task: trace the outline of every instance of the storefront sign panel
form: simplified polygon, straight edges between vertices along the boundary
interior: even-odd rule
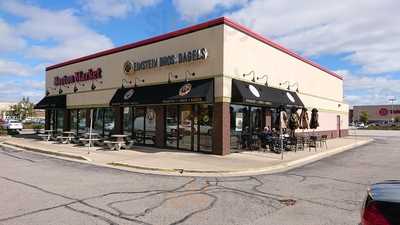
[[[195,49],[188,51],[170,55],[158,57],[153,58],[140,61],[132,61],[128,60],[124,62],[123,67],[124,72],[126,75],[130,75],[138,71],[142,71],[166,66],[180,64],[188,63],[207,59],[208,55],[208,52],[206,48],[202,48],[200,49]]]
[[[164,100],[161,102],[166,103],[188,103],[201,102],[205,101],[205,99],[201,97],[195,97],[191,98],[187,98],[177,99],[172,99]]]
[[[76,72],[72,75],[56,76],[54,79],[54,84],[55,86],[66,85],[74,83],[83,82],[91,80],[95,80],[103,78],[102,77],[102,69],[100,68],[96,68],[98,69],[89,69],[88,71],[84,72],[85,71],[80,71]]]

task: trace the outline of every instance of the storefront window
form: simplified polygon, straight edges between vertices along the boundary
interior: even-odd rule
[[[56,128],[56,110],[49,110],[49,112],[50,120],[49,118],[50,124],[50,130],[54,130],[55,132]]]
[[[109,136],[114,132],[115,124],[115,114],[112,108],[104,108],[104,134],[105,136]]]
[[[60,109],[55,111],[56,115],[56,127],[57,133],[61,133],[63,132],[64,124],[64,115],[65,113],[64,109]]]
[[[202,104],[203,105],[198,105],[198,110],[199,138],[199,150],[202,151],[211,152],[212,150],[212,143],[213,123],[213,110],[212,105],[208,105]]]
[[[165,118],[166,122],[165,126],[166,132],[166,146],[170,147],[177,148],[178,140],[178,114],[177,110],[178,110],[177,106],[167,106],[166,109],[166,113]]]
[[[250,135],[250,110],[248,106],[236,105],[231,104],[230,108],[231,120],[231,148],[234,149],[239,149],[243,145],[244,136],[249,135]]]
[[[87,129],[87,124],[88,112],[89,114],[88,110],[84,109],[79,109],[78,114],[79,115],[78,120],[78,132],[80,133],[84,133],[88,132]]]
[[[145,124],[145,108],[143,107],[136,107],[134,111],[134,139],[135,143],[140,144],[144,144],[144,140]]]
[[[156,123],[156,112],[154,108],[155,107],[147,107],[146,111],[145,124],[145,144],[152,145],[156,144],[155,143],[155,139]]]
[[[133,112],[133,108],[131,107],[124,107],[123,116],[123,126],[124,134],[127,135],[132,136],[132,128]]]
[[[71,110],[71,121],[70,119],[71,123],[71,131],[77,132],[75,131],[77,131],[78,119],[78,110]]]
[[[260,133],[263,129],[262,124],[262,108],[260,107],[251,107],[251,119],[250,123],[251,123],[250,129],[251,127],[251,132],[252,134],[256,134]]]
[[[97,109],[93,109],[93,127],[92,129],[93,133],[96,133],[100,135],[103,135],[104,113],[104,108],[95,108]]]

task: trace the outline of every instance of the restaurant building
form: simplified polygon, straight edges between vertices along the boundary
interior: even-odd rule
[[[220,155],[228,154],[233,149],[238,148],[238,141],[243,132],[255,133],[267,126],[274,128],[279,107],[289,109],[294,107],[298,108],[317,109],[319,113],[319,126],[314,132],[325,134],[332,138],[347,135],[348,105],[343,102],[343,81],[342,77],[306,59],[226,18],[220,18],[141,41],[54,65],[46,68],[46,96],[35,107],[46,109],[46,127],[57,131],[68,130],[83,132],[87,130],[92,120],[93,131],[105,136],[115,133],[128,135],[138,145],[146,145],[165,148],[204,152]],[[299,130],[295,132],[312,132],[312,130]]]

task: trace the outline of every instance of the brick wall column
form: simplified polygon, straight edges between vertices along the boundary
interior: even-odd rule
[[[213,108],[213,144],[212,153],[218,155],[225,155],[230,153],[230,102],[215,102]]]
[[[71,110],[69,109],[65,109],[64,114],[64,119],[63,124],[64,122],[64,126],[63,130],[66,131],[70,131],[71,129]]]
[[[45,130],[50,130],[50,124],[51,110],[47,109],[45,111]]]
[[[158,147],[165,147],[165,120],[164,107],[162,106],[159,106],[155,107],[156,120],[155,133],[155,145]]]
[[[114,134],[123,134],[123,108],[121,107],[113,107],[112,109],[114,112],[115,117],[115,121]]]

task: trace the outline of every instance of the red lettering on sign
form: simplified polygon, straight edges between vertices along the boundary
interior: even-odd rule
[[[102,77],[102,72],[101,68],[97,68],[96,70],[90,69],[86,72],[80,71],[74,73],[74,75],[72,75],[58,76],[54,78],[54,84],[55,86],[66,85],[73,83],[86,81],[93,80],[101,79]]]

